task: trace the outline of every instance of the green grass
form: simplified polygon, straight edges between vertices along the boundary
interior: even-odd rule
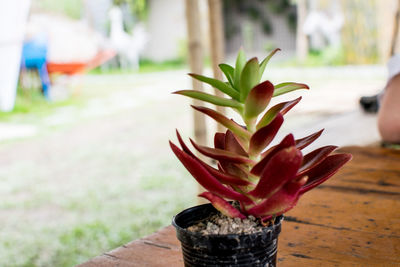
[[[173,102],[156,96],[166,94],[164,81],[158,79],[154,81],[147,75],[94,75],[82,80],[80,95],[75,98],[62,102],[47,102],[38,90],[20,91],[17,97],[16,109],[12,112],[0,114],[3,121],[22,122],[49,129],[42,134],[26,139],[0,143],[0,266],[73,266],[131,241],[149,234],[171,223],[172,216],[181,210],[195,204],[197,187],[195,182],[173,156],[168,147],[168,134],[175,134],[171,125],[185,122],[182,112],[176,104],[181,99],[171,98]],[[65,109],[74,122],[60,127],[49,127],[46,123],[49,118],[64,119]],[[120,106],[127,101],[134,103],[126,108]],[[153,92],[144,91],[141,86],[153,88]],[[100,115],[93,117],[87,115],[98,111]],[[106,109],[110,113],[100,113]]]
[[[184,59],[179,59],[169,60],[161,62],[156,62],[146,59],[141,59],[139,65],[139,70],[127,69],[114,68],[104,69],[98,67],[90,71],[90,74],[119,74],[142,73],[147,73],[164,71],[182,69],[188,66]]]
[[[79,0],[56,0],[58,1],[50,0],[34,0],[33,2],[33,6],[40,9],[41,10],[49,12],[55,12],[59,13],[64,14],[74,19],[80,19],[83,5],[82,4],[83,1]]]
[[[19,87],[17,90],[17,94],[14,109],[10,112],[0,112],[0,120],[5,121],[17,121],[23,117],[27,118],[31,116],[40,117],[45,116],[54,112],[57,108],[71,106],[77,106],[83,103],[85,99],[81,97],[73,97],[60,101],[50,101],[45,99],[39,88],[23,89]]]
[[[178,69],[181,69],[187,66],[186,64],[186,60],[182,59],[180,59],[170,60],[159,63],[154,62],[150,60],[148,60],[143,59],[140,63],[140,67],[139,72],[145,73],[149,72],[162,71]]]
[[[310,51],[306,58],[303,62],[299,62],[296,57],[291,58],[291,59],[276,63],[271,63],[276,67],[289,67],[287,66],[293,67],[293,66],[297,67],[301,66],[302,67],[316,67],[337,66],[341,66],[346,65],[343,48],[328,47],[323,50],[319,51],[315,50],[314,51]]]
[[[98,163],[103,166],[100,171],[92,170],[66,176],[67,182],[47,181],[40,177],[49,177],[49,171],[36,166],[19,162],[13,163],[14,167],[0,173],[0,177],[12,177],[0,183],[0,191],[3,195],[0,207],[1,215],[13,214],[13,218],[9,218],[1,222],[2,232],[0,236],[0,266],[73,266],[133,240],[149,234],[165,226],[170,224],[173,215],[179,211],[194,204],[196,187],[194,182],[181,167],[177,167],[172,156],[163,161],[157,161],[158,168],[153,168],[146,162],[139,163],[127,154],[124,160],[115,159],[107,165],[108,158],[101,158]],[[126,165],[131,165],[131,171],[138,173],[138,182],[133,178],[124,176]],[[91,155],[87,153],[85,157],[78,159],[66,159],[68,166],[76,166],[75,162],[79,160],[86,162]],[[114,159],[123,156],[116,152],[112,152]],[[61,164],[51,167],[56,174]],[[104,155],[104,149],[99,149],[97,153]],[[22,195],[24,199],[17,201]],[[6,185],[9,190],[4,192]],[[99,172],[106,178],[100,177]],[[112,181],[107,177],[113,177]]]

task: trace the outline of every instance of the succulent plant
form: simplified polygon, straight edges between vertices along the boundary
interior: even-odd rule
[[[318,148],[303,156],[302,150],[318,138],[323,130],[295,140],[293,134],[289,134],[275,146],[270,145],[284,121],[283,116],[300,101],[301,97],[269,107],[270,98],[300,89],[310,89],[306,84],[287,82],[274,85],[269,81],[260,82],[267,64],[271,58],[280,49],[274,49],[260,64],[257,58],[253,58],[247,61],[242,50],[238,54],[235,67],[225,64],[219,64],[220,68],[227,78],[227,82],[222,81],[196,74],[188,74],[192,77],[210,85],[227,95],[229,98],[221,97],[194,90],[182,90],[175,93],[217,105],[231,108],[240,114],[245,125],[241,125],[233,120],[210,108],[198,106],[191,106],[196,110],[210,117],[227,128],[226,133],[216,132],[214,138],[214,148],[200,145],[190,139],[191,144],[198,152],[217,161],[217,167],[208,164],[193,153],[183,141],[177,130],[177,136],[181,149],[170,141],[170,146],[177,157],[191,174],[207,191],[198,196],[208,199],[214,207],[222,213],[230,217],[245,218],[250,215],[265,221],[282,214],[294,207],[302,195],[327,180],[341,168],[352,156],[348,154],[331,153],[338,147],[330,145]],[[234,207],[229,200],[240,202],[240,208]]]

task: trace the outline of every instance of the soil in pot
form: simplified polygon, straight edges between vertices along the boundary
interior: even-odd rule
[[[177,236],[181,243],[185,266],[253,266],[276,267],[277,240],[281,227],[282,216],[276,218],[274,225],[267,227],[263,227],[255,218],[249,218],[244,220],[234,219],[223,220],[224,216],[219,214],[210,203],[185,210],[175,216],[172,223],[175,227],[177,231]],[[230,233],[230,230],[235,231],[239,233]],[[255,225],[255,228],[249,227]],[[227,234],[223,234],[226,230]]]
[[[264,227],[259,220],[252,216],[250,216],[246,219],[232,218],[226,216],[220,213],[217,213],[201,221],[196,224],[189,227],[186,229],[194,233],[199,233],[203,235],[215,235],[238,234],[252,234],[257,232],[261,232]]]

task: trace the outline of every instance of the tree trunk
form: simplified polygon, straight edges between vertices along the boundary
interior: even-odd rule
[[[223,29],[222,6],[222,0],[208,0],[209,16],[209,22],[210,44],[211,61],[213,72],[214,78],[221,80],[223,79],[222,73],[218,66],[218,64],[222,63],[224,59],[224,36]],[[217,124],[217,131],[221,132],[225,131],[225,127],[220,124]],[[217,96],[224,97],[223,93],[218,90],[214,88],[214,90]],[[225,112],[223,107],[216,106],[216,110],[221,113]]]
[[[200,23],[200,16],[199,11],[198,0],[185,0],[187,26],[189,59],[190,69],[192,73],[202,74],[203,70],[203,52]],[[207,144],[206,127],[205,118],[203,114],[197,111],[193,110],[194,126],[194,137],[197,143],[204,145]],[[192,78],[192,83],[193,89],[199,91],[203,91],[203,87],[201,82]],[[204,102],[193,99],[193,105],[200,105]],[[206,191],[199,185],[198,191],[201,192]],[[205,201],[198,201],[201,203],[205,203]]]
[[[394,55],[395,53],[397,43],[399,27],[400,13],[400,0],[399,0],[397,5],[397,9],[396,14],[394,20],[394,24],[392,36],[390,53],[390,57]]]
[[[200,19],[199,11],[198,0],[186,0],[186,14],[187,22],[188,44],[189,57],[190,71],[198,74],[202,74],[203,70],[203,52],[201,36]],[[201,144],[206,144],[206,130],[205,119],[204,115],[194,110],[194,132],[195,140]],[[194,90],[203,91],[203,87],[201,82],[192,78],[192,85]],[[203,101],[197,100],[193,100],[193,105],[201,105]]]
[[[304,62],[308,54],[308,40],[303,30],[303,26],[307,15],[307,9],[306,0],[298,0],[297,3],[297,22],[296,43],[296,50],[297,58],[300,62]]]

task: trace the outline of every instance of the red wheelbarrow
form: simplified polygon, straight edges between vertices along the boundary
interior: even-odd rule
[[[47,69],[49,74],[56,73],[65,74],[69,75],[82,74],[101,65],[106,62],[112,58],[116,55],[115,51],[111,50],[103,50],[98,52],[94,58],[87,62],[70,62],[66,63],[48,62],[47,65]]]

